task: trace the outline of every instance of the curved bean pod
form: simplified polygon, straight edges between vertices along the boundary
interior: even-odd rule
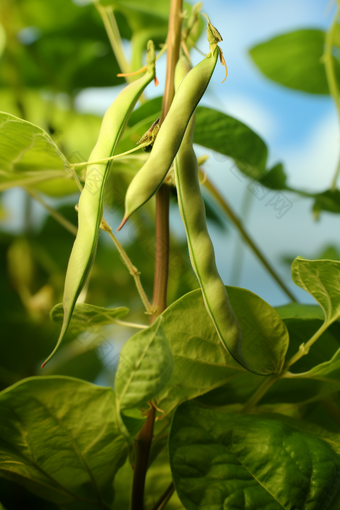
[[[71,252],[66,275],[63,300],[64,316],[62,328],[55,348],[42,366],[46,364],[56,351],[66,334],[76,302],[89,274],[95,256],[98,240],[98,235],[103,213],[103,197],[105,184],[112,161],[90,165],[91,161],[95,161],[112,156],[130,115],[144,89],[155,77],[155,51],[153,42],[149,41],[147,47],[147,70],[144,76],[130,84],[122,90],[104,115],[99,135],[98,140],[90,156],[87,169],[85,186],[80,197],[78,211],[78,233]]]
[[[244,358],[242,352],[242,337],[240,327],[229,301],[228,294],[217,270],[214,249],[207,228],[204,202],[201,193],[198,175],[198,168],[197,159],[193,147],[193,138],[195,122],[195,114],[193,114],[185,133],[182,143],[174,161],[174,169],[179,208],[186,232],[191,263],[201,288],[205,307],[214,325],[222,345],[238,363],[248,370],[259,375],[268,375],[268,372],[262,372],[254,369]],[[180,82],[189,65],[187,59],[183,55],[178,62],[175,77],[176,83]]]
[[[211,52],[185,76],[176,94],[169,111],[159,131],[149,158],[143,166],[134,177],[128,188],[125,199],[125,214],[122,222],[120,226],[117,230],[121,229],[131,214],[148,201],[161,185],[173,162],[175,156],[179,148],[189,121],[196,107],[203,95],[209,83],[217,62],[221,50],[216,46],[213,53]]]

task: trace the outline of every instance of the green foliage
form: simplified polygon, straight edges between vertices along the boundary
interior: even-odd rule
[[[340,459],[340,448],[339,435],[324,434],[317,429],[310,426],[305,431],[302,423],[291,419],[283,419],[278,415],[267,417],[225,413],[201,408],[192,403],[186,403],[179,407],[175,414],[169,440],[170,462],[175,485],[181,501],[188,510],[194,510],[202,507],[219,509],[230,508],[250,509],[266,508],[272,510],[299,508],[337,509],[340,503],[338,490]]]
[[[292,278],[295,283],[313,296],[320,305],[324,312],[325,320],[325,324],[329,325],[340,317],[340,297],[339,293],[340,273],[340,262],[327,260],[308,261],[302,257],[298,257],[292,264]]]
[[[208,318],[200,290],[196,290],[184,296],[169,307],[163,314],[164,321],[163,328],[174,358],[174,370],[170,380],[156,399],[157,406],[162,410],[165,415],[172,411],[175,406],[186,400],[194,398],[228,382],[239,381],[242,386],[249,380],[256,384],[264,379],[258,376],[252,375],[240,366],[222,346],[212,323]],[[274,309],[259,297],[247,290],[231,287],[227,287],[231,305],[240,323],[242,334],[242,347],[245,358],[256,368],[265,369],[270,373],[279,373],[283,365],[288,344],[288,334],[285,326]]]
[[[6,113],[1,112],[0,115],[0,165],[2,177],[2,181],[0,185],[0,190],[6,189],[14,185],[29,186],[33,187],[37,184],[48,180],[52,180],[51,194],[55,196],[76,192],[77,188],[72,178],[72,175],[67,160],[47,133],[37,126]]]
[[[141,406],[154,398],[164,387],[170,379],[173,369],[173,357],[166,337],[162,327],[162,317],[156,320],[152,326],[132,336],[124,346],[121,353],[120,360],[115,379],[115,383],[117,403],[117,409],[122,410]]]
[[[305,29],[281,35],[263,43],[255,46],[250,51],[250,55],[255,63],[266,77],[286,87],[297,90],[313,94],[320,94],[324,95],[329,94],[329,89],[326,76],[324,64],[322,58],[324,54],[325,32],[313,29]],[[340,80],[340,64],[335,60],[335,71],[338,82]]]
[[[204,107],[197,108],[196,125],[194,135],[194,142],[198,144],[218,152],[235,160],[239,168],[246,174],[256,179],[262,177],[265,170],[267,155],[267,147],[261,138],[248,127],[241,122],[221,112]]]
[[[113,497],[112,479],[125,460],[127,452],[124,440],[115,423],[115,403],[114,394],[110,388],[102,388],[72,378],[52,377],[39,377],[25,380],[0,393],[0,407],[2,432],[0,441],[1,445],[1,473],[5,478],[19,482],[40,496],[66,508],[74,508],[73,503],[78,502],[89,508],[96,507],[109,508]]]

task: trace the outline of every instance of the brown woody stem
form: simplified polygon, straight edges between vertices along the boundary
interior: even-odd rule
[[[150,317],[150,324],[166,309],[169,256],[169,188],[163,184],[156,195],[156,246],[155,269],[153,301],[153,308],[157,311]],[[167,65],[165,89],[163,98],[161,124],[168,112],[175,93],[174,84],[174,78],[175,68],[179,55],[181,36],[182,14],[182,0],[171,0],[167,45]],[[146,421],[135,442],[136,448],[136,460],[132,491],[131,510],[144,510],[144,493],[145,479],[147,470],[149,453],[153,437],[153,431],[156,409],[151,405]]]

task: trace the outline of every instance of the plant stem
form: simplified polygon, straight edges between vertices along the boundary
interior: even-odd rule
[[[266,377],[262,384],[261,384],[246,404],[242,410],[243,413],[249,413],[258,403],[263,397],[265,394],[271,387],[274,384],[280,379],[280,374],[278,375],[274,374],[274,375]]]
[[[110,227],[107,223],[103,217],[102,219],[100,228],[108,233],[115,245],[119,252],[121,258],[124,264],[127,268],[129,272],[132,276],[134,278],[137,289],[145,308],[147,313],[151,315],[153,312],[153,307],[150,303],[147,297],[140,280],[139,273],[138,269],[133,265],[121,244],[116,238],[113,233]]]
[[[328,322],[324,322],[323,324],[310,339],[311,340],[308,340],[306,344],[301,344],[298,351],[295,355],[293,355],[291,359],[287,361],[285,365],[283,374],[282,377],[287,372],[290,367],[305,355],[308,354],[309,351],[311,347],[327,328],[328,328],[329,324]]]
[[[169,190],[163,185],[157,193],[156,198],[156,252],[154,286],[153,303],[156,310],[155,314],[150,317],[151,324],[166,307],[169,252]],[[168,113],[174,95],[174,79],[175,67],[178,59],[181,36],[182,14],[182,0],[171,0],[167,44],[167,61],[166,80],[162,106],[161,124]],[[136,446],[136,461],[133,482],[131,504],[131,510],[144,510],[144,493],[145,479],[147,470],[149,453],[153,437],[153,431],[156,409],[151,405],[147,418],[135,442]]]
[[[105,162],[115,160],[126,156],[151,144],[148,142],[144,142],[146,143],[141,144],[138,146],[123,153],[118,154],[110,157],[95,161],[88,162],[84,162],[72,164],[69,165],[72,167],[86,166],[90,164],[94,164],[105,163]]]
[[[238,235],[236,240],[234,252],[234,259],[232,265],[231,277],[230,281],[232,286],[239,286],[240,284],[242,269],[244,260],[245,250],[245,246],[242,240],[241,236]],[[241,217],[243,222],[246,222],[248,219],[252,202],[252,197],[253,195],[249,193],[247,187],[243,197],[241,208]]]
[[[173,494],[175,490],[175,488],[173,483],[172,481],[166,490],[159,499],[155,505],[152,510],[162,510],[170,499]]]
[[[205,178],[204,185],[214,197],[224,211],[229,217],[241,234],[244,240],[248,245],[264,266],[276,281],[285,293],[293,302],[297,302],[296,298],[293,295],[286,286],[269,262],[262,253],[255,243],[250,237],[243,226],[240,220],[233,211],[230,206],[225,199],[214,186],[208,178]]]
[[[162,185],[156,196],[156,242],[155,265],[154,287],[153,298],[153,303],[154,313],[151,317],[151,324],[167,306],[167,290],[168,276],[169,254],[169,212],[170,186]]]
[[[118,319],[115,319],[113,323],[114,323],[121,326],[128,327],[136,329],[146,329],[149,327],[146,325],[139,324],[137,323],[133,323],[125,321],[122,321]]]
[[[152,405],[148,413],[147,418],[135,442],[136,458],[136,463],[134,471],[131,504],[131,510],[144,510],[144,489],[146,473],[148,465],[148,458],[152,440],[156,409]]]
[[[33,198],[43,206],[57,222],[58,222],[66,229],[71,233],[76,236],[77,234],[77,227],[67,220],[64,216],[44,202],[44,201],[40,196],[40,195],[33,190],[28,188],[25,188],[26,192]]]
[[[103,7],[98,3],[94,3],[101,17],[111,44],[112,49],[122,73],[130,73],[131,70],[124,53],[123,48],[122,42],[119,31],[112,9]],[[129,77],[126,77],[126,81],[129,83],[132,81]]]
[[[308,354],[310,348],[321,335],[328,327],[329,323],[325,322],[318,330],[310,339],[306,344],[303,343],[296,354],[292,356],[292,358],[286,362],[282,371],[280,374],[274,374],[271,376],[267,377],[264,381],[258,388],[243,408],[242,412],[249,413],[257,404],[261,400],[265,394],[271,387],[274,384],[279,380],[285,378],[291,378],[298,377],[299,374],[296,375],[288,371],[290,367],[305,355]]]
[[[325,45],[325,50],[323,58],[329,90],[331,95],[333,99],[337,110],[339,122],[340,124],[340,109],[339,92],[334,69],[334,59],[332,53],[334,35],[337,27],[338,21],[340,14],[340,7],[338,4],[332,23],[330,27],[326,34]],[[339,176],[340,168],[340,156],[339,158],[335,174],[332,182],[331,189],[334,190],[336,189],[336,183]]]

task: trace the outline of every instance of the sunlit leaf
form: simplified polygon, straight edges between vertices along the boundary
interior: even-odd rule
[[[0,190],[6,189],[13,186],[28,186],[33,187],[45,181],[51,180],[57,182],[61,179],[67,185],[70,181],[72,188],[76,191],[76,186],[72,179],[72,175],[69,169],[68,163],[65,157],[51,138],[44,130],[37,126],[7,113],[0,112]]]
[[[157,406],[167,414],[177,405],[182,402],[196,397],[225,384],[237,381],[249,391],[263,381],[262,377],[250,374],[239,365],[226,351],[221,345],[213,325],[204,307],[201,291],[197,290],[184,296],[173,304],[163,313],[164,321],[163,328],[174,358],[174,371],[169,381],[156,400]],[[259,297],[247,290],[231,287],[227,287],[230,302],[240,324],[242,333],[242,349],[245,357],[254,367],[268,370],[268,373],[277,373],[281,370],[288,345],[288,333],[284,324],[275,310]]]
[[[340,435],[320,432],[318,427],[307,426],[305,431],[301,422],[286,418],[282,420],[278,414],[270,418],[260,416],[225,413],[201,408],[190,402],[182,405],[177,409],[173,421],[169,441],[170,462],[175,485],[180,499],[187,510],[197,510],[203,508],[222,510],[227,508],[255,510],[259,509],[276,510],[308,509],[337,510],[340,504],[340,494],[338,489],[340,482]]]
[[[324,54],[325,32],[320,30],[308,29],[283,34],[265,42],[255,46],[250,50],[250,54],[256,64],[265,76],[276,82],[289,88],[315,94],[329,94],[329,90],[327,82],[324,63],[322,60]],[[340,67],[339,63],[335,58],[334,65],[337,78],[340,81]]]
[[[174,362],[168,341],[162,327],[163,320],[161,316],[148,328],[132,336],[124,346],[121,352],[119,363],[115,379],[115,384],[118,406],[120,410],[138,407],[153,399],[164,387],[170,379],[173,369]]]
[[[324,313],[326,323],[330,324],[340,317],[340,262],[328,260],[308,260],[298,256],[292,264],[292,276],[294,283],[313,296],[320,305]]]
[[[111,388],[102,388],[80,380],[56,376],[27,379],[0,393],[1,434],[0,443],[1,470],[0,475],[10,480],[16,481],[43,498],[64,506],[77,502],[90,506],[109,509],[113,496],[112,483],[116,472],[125,461],[127,452],[125,441],[119,432],[115,420],[115,397]]]
[[[196,123],[194,135],[194,142],[205,147],[224,155],[226,161],[230,158],[234,160],[239,168],[247,175],[255,179],[257,179],[264,175],[267,156],[267,147],[263,140],[253,131],[247,126],[240,121],[230,116],[218,111],[205,107],[198,107],[196,115]]]

